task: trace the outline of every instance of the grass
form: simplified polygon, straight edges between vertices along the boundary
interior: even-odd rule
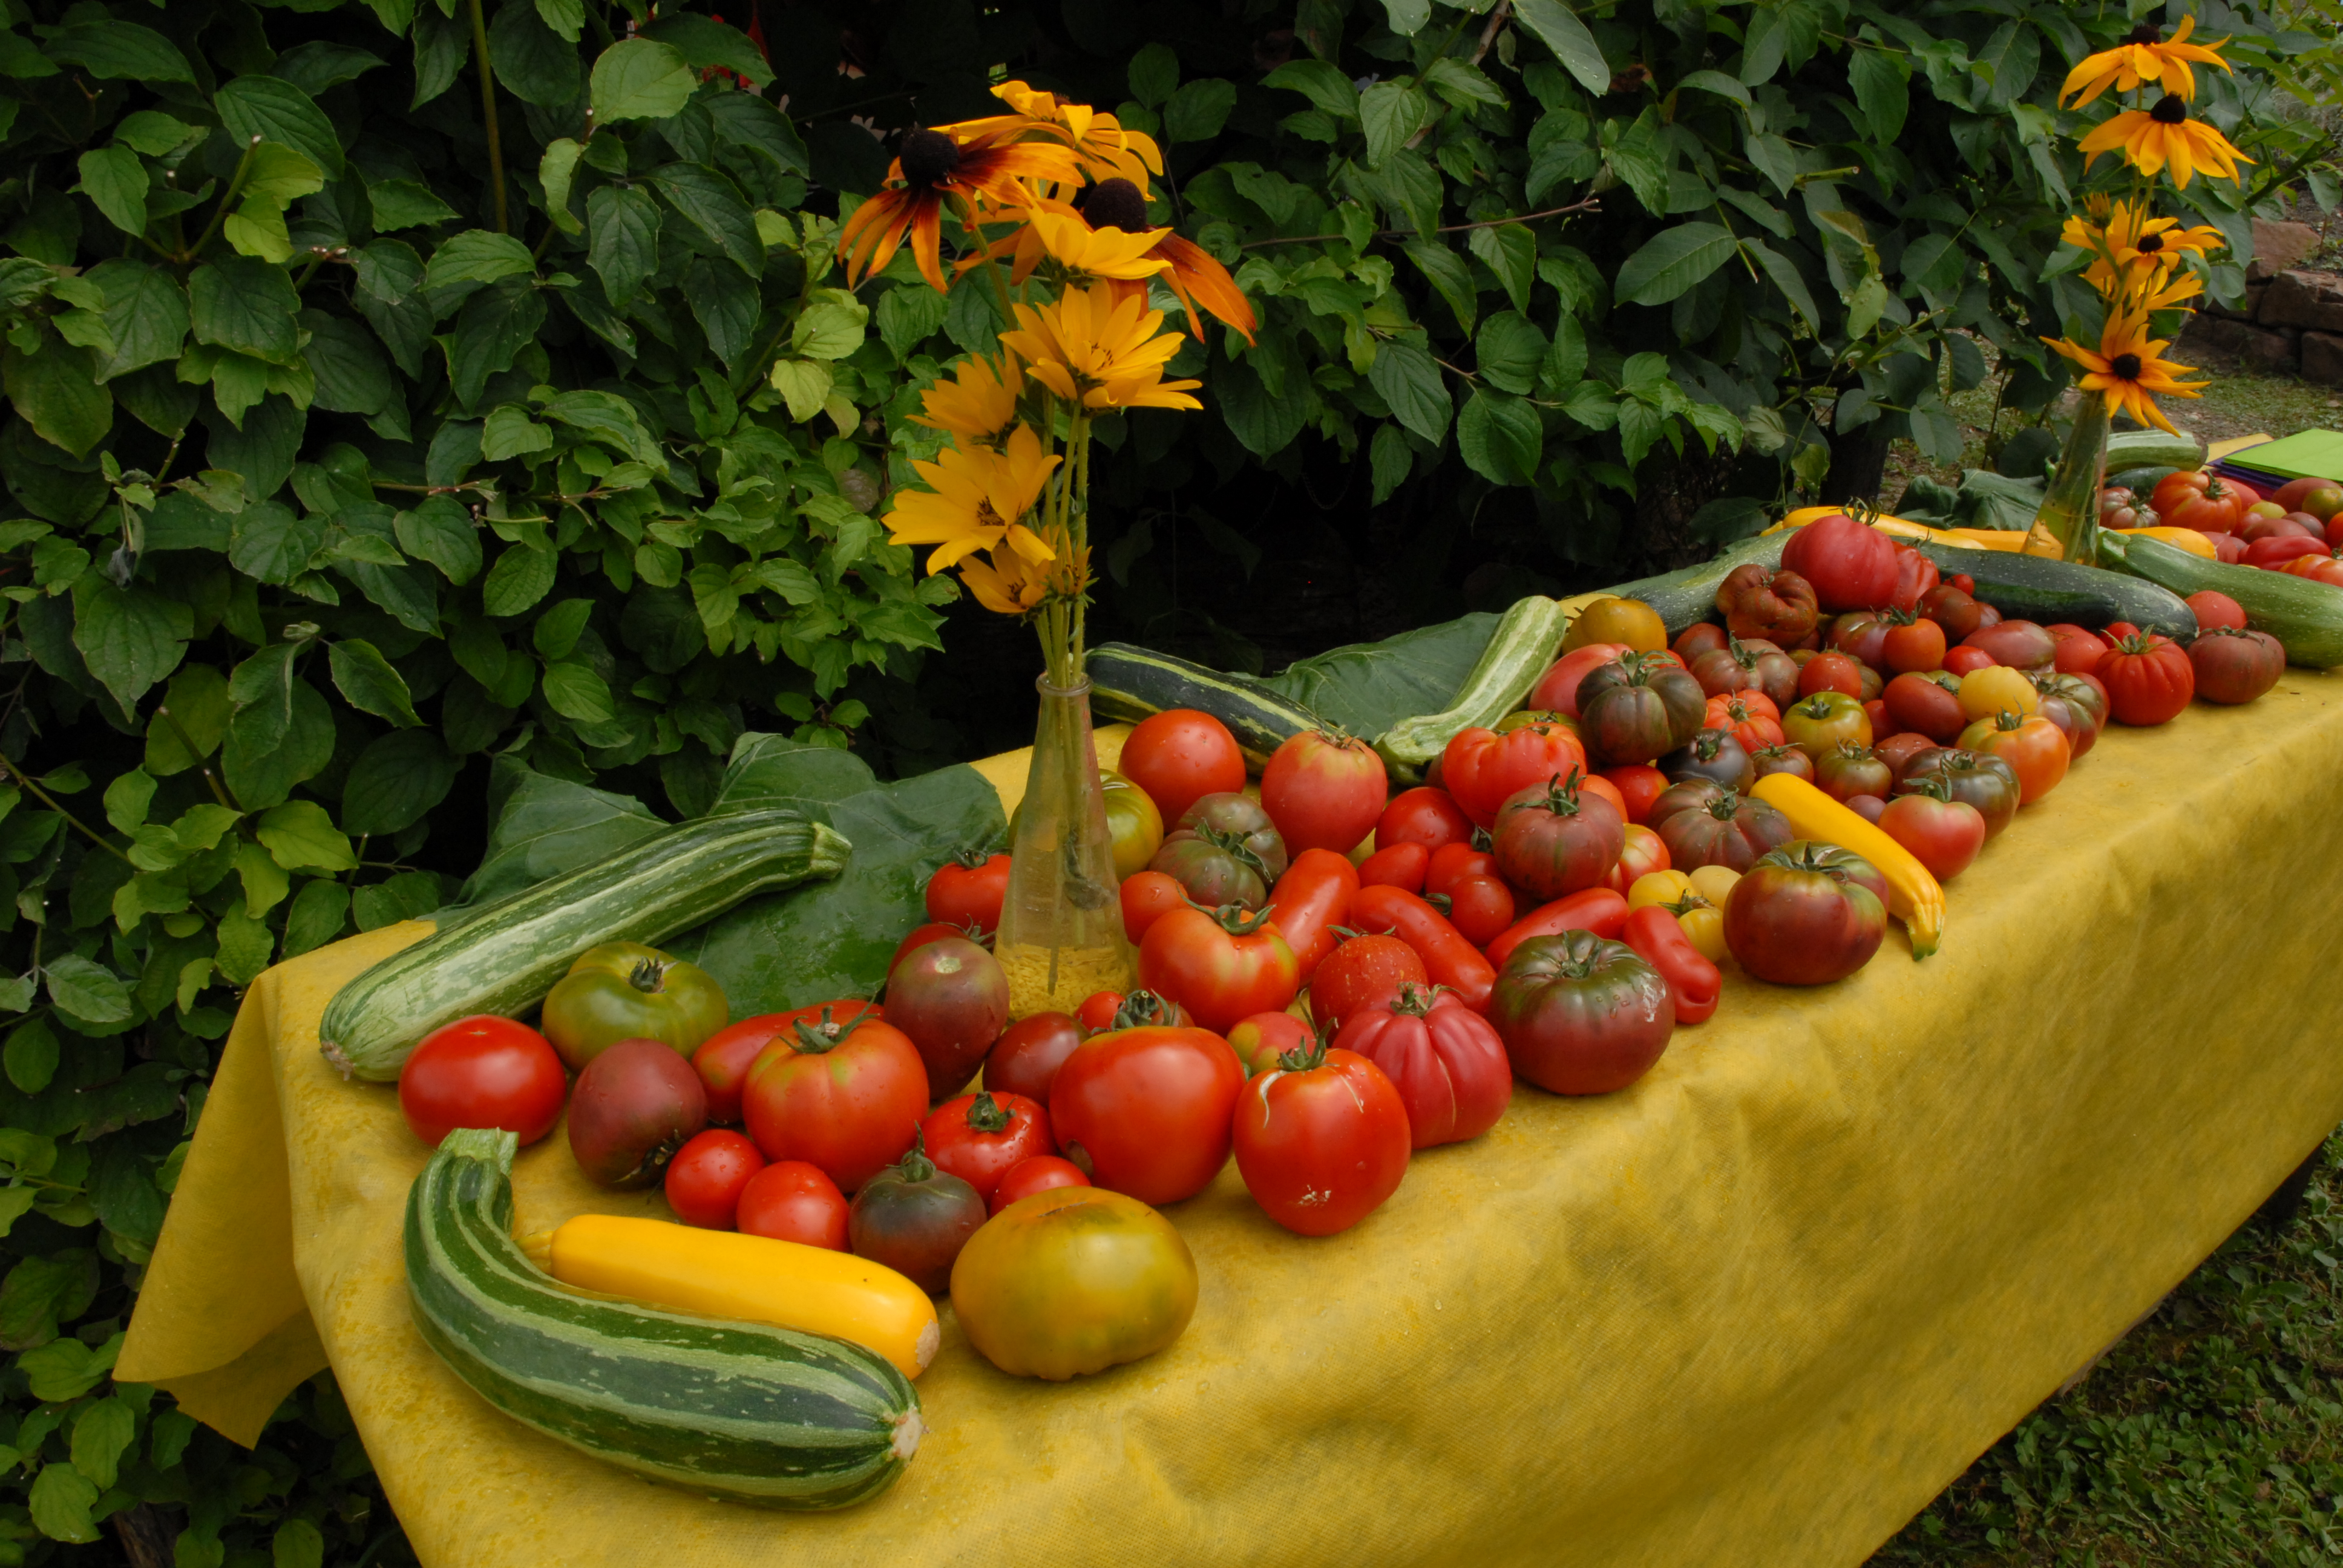
[[[2001,1441],[1870,1560],[1872,1568],[2207,1568],[2330,1563],[2343,1555],[2343,1134],[2338,1134],[2293,1221],[2276,1231],[2248,1222],[2112,1351],[2077,1388],[2046,1403]]]

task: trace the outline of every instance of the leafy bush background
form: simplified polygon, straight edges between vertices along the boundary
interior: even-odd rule
[[[883,130],[983,113],[997,67],[1118,111],[1171,153],[1159,213],[1232,264],[1264,315],[1254,347],[1216,330],[1174,366],[1206,378],[1208,413],[1104,423],[1101,628],[1242,664],[1698,551],[1757,526],[1761,501],[1870,488],[1887,439],[1958,452],[1942,393],[1983,376],[1982,340],[2019,368],[2011,400],[2044,409],[2062,384],[2033,337],[2090,310],[2055,234],[2083,178],[2054,92],[2066,62],[2130,25],[2122,12],[2025,4],[1361,3],[769,4],[751,12],[771,55],[713,16],[553,0],[0,5],[0,364],[5,631],[0,631],[0,1560],[50,1561],[114,1527],[142,1563],[389,1561],[404,1552],[328,1377],[301,1392],[249,1455],[108,1372],[240,989],[270,962],[443,903],[480,858],[493,765],[594,783],[687,815],[706,806],[732,739],[749,727],[855,749],[899,774],[1013,742],[1030,724],[1031,641],[917,577],[876,514],[934,437],[907,419],[925,382],[1000,325],[984,291],[927,292],[903,265],[849,296],[829,260],[838,210],[884,175]],[[2234,239],[2212,289],[2238,292],[2251,206],[2293,186],[2333,198],[2331,153],[2271,72],[2311,47],[2259,8],[2207,5],[2208,30],[2237,35],[2238,77],[2203,76],[2202,110],[2261,160],[2247,192],[2200,182],[2188,200]]]

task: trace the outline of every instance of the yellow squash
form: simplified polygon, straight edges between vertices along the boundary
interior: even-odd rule
[[[1931,955],[1939,945],[1946,915],[1943,888],[1919,861],[1885,832],[1804,779],[1785,772],[1761,779],[1750,792],[1782,812],[1800,838],[1834,844],[1870,860],[1888,882],[1888,910],[1906,924],[1916,960]]]
[[[2210,538],[2198,530],[2169,526],[2108,530],[2130,537],[2148,537],[2207,559],[2217,559],[2217,552]]]
[[[1908,542],[1932,541],[1951,546],[1977,548],[2015,552],[2021,549],[2027,536],[2020,531],[1966,528],[1942,529],[1886,515],[1875,516],[1872,525],[1881,532]],[[1766,533],[1803,527],[1824,517],[1838,513],[1845,508],[1834,507],[1811,507],[1794,509]]]
[[[576,1216],[554,1230],[521,1238],[522,1249],[553,1278],[574,1288],[712,1318],[756,1321],[844,1340],[878,1352],[914,1379],[934,1359],[941,1332],[931,1299],[907,1277],[877,1262],[827,1249],[755,1235],[699,1229],[662,1221],[588,1213]]]

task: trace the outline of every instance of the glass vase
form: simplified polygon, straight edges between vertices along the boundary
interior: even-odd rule
[[[2095,393],[2086,392],[2023,549],[2029,555],[2096,565],[2099,494],[2104,486],[2110,424],[2106,399]]]
[[[1011,871],[994,949],[1008,978],[1012,1019],[1047,1010],[1072,1013],[1082,1000],[1100,990],[1129,991],[1136,983],[1135,956],[1124,932],[1111,837],[1094,749],[1087,678],[1070,689],[1052,686],[1045,676],[1036,680],[1040,707],[1025,793],[1012,819]]]

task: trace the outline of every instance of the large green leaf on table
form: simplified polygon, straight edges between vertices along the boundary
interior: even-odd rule
[[[1295,663],[1259,684],[1358,736],[1372,739],[1406,719],[1446,710],[1486,648],[1499,618],[1493,613],[1474,612],[1453,621],[1413,630],[1378,643],[1344,646]]]
[[[927,878],[958,849],[999,844],[1007,831],[1000,799],[988,782],[971,769],[955,766],[893,784],[877,785],[860,760],[833,749],[794,743],[769,734],[741,736],[715,809],[787,802],[827,821],[854,845],[845,871],[837,879],[750,900],[720,916],[701,932],[670,944],[669,950],[708,969],[722,984],[736,1017],[877,990],[900,938],[923,918],[922,892]]]
[[[489,806],[494,820],[483,862],[463,886],[460,902],[476,907],[509,896],[544,879],[620,852],[665,829],[668,825],[631,798],[536,772],[511,757],[499,757],[489,779]]]

